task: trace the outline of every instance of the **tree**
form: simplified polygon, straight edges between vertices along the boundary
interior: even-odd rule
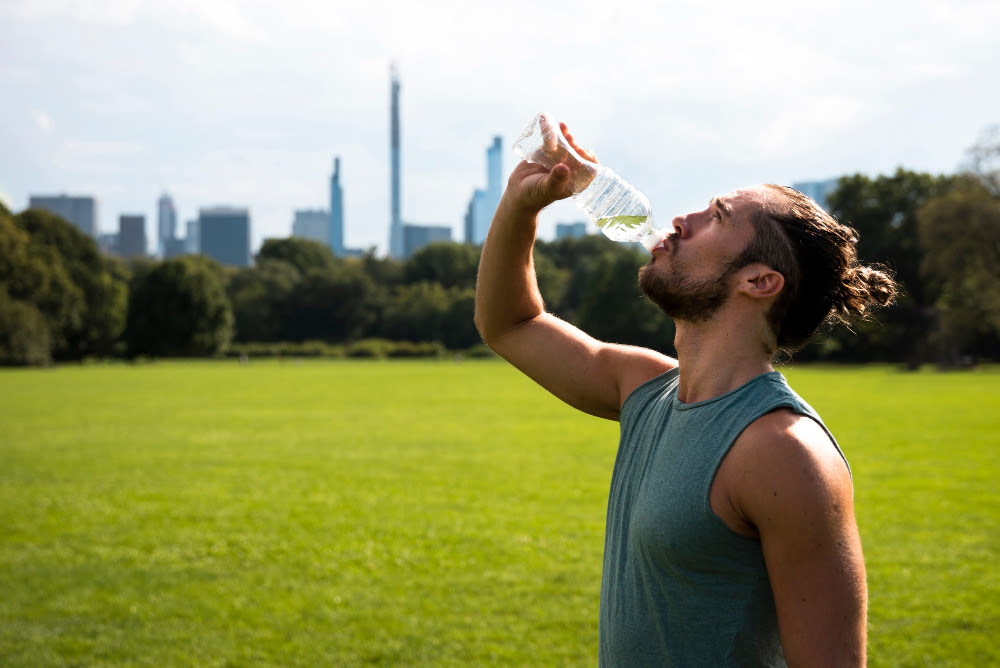
[[[86,305],[83,292],[72,280],[57,249],[32,243],[31,235],[20,225],[16,217],[0,214],[0,287],[8,298],[6,318],[7,336],[10,341],[20,336],[12,329],[19,322],[35,336],[46,342],[47,350],[43,357],[47,362],[54,350],[64,350],[66,346],[66,331],[79,329],[84,320]],[[44,321],[44,334],[40,333],[42,328],[29,313],[37,313]],[[26,310],[23,306],[28,304],[31,308]],[[32,353],[31,358],[39,358]]]
[[[936,288],[939,316],[935,339],[948,361],[955,362],[960,355],[1000,355],[1000,196],[995,196],[979,179],[967,178],[954,190],[928,202],[918,213],[920,241],[925,252],[922,267],[926,277]]]
[[[421,341],[444,341],[446,337],[446,320],[455,298],[455,289],[450,290],[435,282],[422,282],[401,287],[387,306],[381,330],[384,337],[396,340]]]
[[[903,284],[905,297],[918,304],[927,304],[933,302],[933,295],[925,294],[920,267],[922,254],[919,240],[917,212],[923,204],[953,187],[955,177],[914,172],[900,168],[891,176],[879,176],[873,179],[861,174],[842,177],[829,199],[831,213],[841,222],[857,229],[859,238],[857,248],[859,260],[865,264],[878,263],[886,265],[894,271],[898,282]]]
[[[353,340],[364,336],[378,320],[384,299],[384,291],[376,285],[359,264],[344,262],[327,269],[314,269],[306,273],[302,280],[296,285],[289,297],[289,311],[286,323],[286,335],[289,340],[299,341],[314,339],[337,342]]]
[[[875,315],[874,321],[858,323],[854,328],[836,327],[819,334],[812,343],[795,356],[804,360],[819,358],[843,361],[894,361],[917,365],[926,358],[928,337],[933,326],[933,305],[936,297],[933,285],[927,283],[921,270],[923,254],[919,239],[917,213],[926,202],[952,188],[956,177],[914,172],[900,168],[892,175],[872,178],[859,174],[842,177],[836,189],[829,197],[830,211],[841,222],[858,230],[857,254],[861,264],[886,266],[903,286],[896,304]]]
[[[590,235],[580,238],[567,238],[551,242],[536,241],[534,259],[539,288],[546,301],[547,309],[567,321],[576,323],[591,277],[596,270],[598,262],[607,253],[626,253],[634,255],[630,248],[612,241],[603,235]]]
[[[600,256],[585,288],[579,314],[579,327],[591,335],[601,340],[651,348],[669,354],[675,354],[673,347],[674,327],[672,321],[642,293],[638,286],[637,274],[644,258],[628,247],[615,252],[607,252]]]
[[[474,322],[475,306],[475,290],[470,288],[462,290],[453,289],[450,296],[451,302],[443,318],[443,336],[441,340],[445,347],[454,350],[469,348],[481,342],[480,336]]]
[[[234,340],[241,342],[271,342],[283,340],[286,336],[287,322],[292,309],[291,296],[302,279],[301,273],[289,262],[282,260],[263,258],[254,266],[240,269],[228,282],[226,290],[232,306],[235,320],[235,331]]]
[[[367,275],[377,284],[386,288],[390,288],[405,284],[406,280],[406,268],[404,263],[400,260],[388,257],[380,258],[376,256],[374,246],[365,252],[361,259],[361,265]]]
[[[257,262],[267,259],[276,260],[282,260],[291,264],[303,275],[315,269],[326,270],[334,266],[337,261],[331,249],[320,242],[310,239],[292,237],[279,239],[265,239],[256,257]]]
[[[16,223],[30,235],[30,254],[48,263],[54,263],[57,255],[70,280],[80,291],[82,299],[79,316],[67,319],[53,330],[54,355],[63,359],[78,359],[87,355],[108,355],[124,329],[127,306],[127,285],[121,273],[121,266],[101,256],[94,241],[63,219],[45,210],[29,209],[16,216]]]
[[[428,245],[416,251],[406,262],[406,281],[411,284],[430,281],[439,283],[444,287],[474,288],[479,265],[480,249],[474,245],[449,242],[436,242]]]
[[[51,362],[51,337],[49,325],[44,315],[30,302],[12,299],[8,293],[6,287],[0,284],[0,365],[43,365]]]
[[[223,289],[219,268],[215,266],[213,261],[203,256],[186,256],[162,262],[146,274],[133,282],[129,304],[126,331],[128,355],[175,356],[202,356],[219,354],[226,348],[232,336],[233,317],[230,305]]]

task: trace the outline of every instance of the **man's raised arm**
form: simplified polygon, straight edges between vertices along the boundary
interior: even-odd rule
[[[571,194],[572,161],[569,165],[560,163],[551,170],[533,163],[521,162],[513,171],[490,228],[482,253],[477,282],[475,321],[483,340],[502,357],[565,402],[585,412],[610,419],[617,419],[624,399],[636,386],[676,365],[675,361],[654,351],[599,342],[573,326],[545,312],[534,271],[532,253],[539,212],[546,206]],[[591,155],[573,145],[588,160]]]

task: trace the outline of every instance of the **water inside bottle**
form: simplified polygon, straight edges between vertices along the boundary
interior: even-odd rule
[[[603,229],[607,229],[630,230],[639,228],[649,220],[649,216],[643,215],[618,215],[616,216],[601,218],[596,221],[596,225]]]

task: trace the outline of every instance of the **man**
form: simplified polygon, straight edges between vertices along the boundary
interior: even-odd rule
[[[865,663],[867,594],[863,556],[854,514],[852,482],[847,462],[821,420],[770,365],[776,350],[800,348],[826,319],[866,315],[870,306],[890,303],[896,291],[891,278],[877,270],[856,265],[855,235],[798,192],[778,186],[756,186],[713,198],[705,210],[680,216],[639,274],[640,287],[676,324],[677,361],[654,351],[598,341],[545,311],[534,274],[532,254],[538,211],[579,189],[582,169],[574,152],[556,148],[553,169],[522,161],[513,171],[484,245],[477,284],[476,322],[483,339],[495,351],[556,396],[584,412],[621,422],[621,436],[609,497],[600,608],[599,657],[603,665],[627,666],[650,665],[861,665]],[[595,156],[579,147],[563,125],[561,131],[577,154],[596,163]]]

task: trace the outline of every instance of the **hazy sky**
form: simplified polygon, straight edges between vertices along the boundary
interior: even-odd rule
[[[250,208],[254,248],[265,237],[289,235],[294,209],[328,207],[328,182],[334,156],[341,156],[347,246],[387,246],[389,210],[389,65],[395,60],[401,76],[403,220],[452,226],[461,240],[463,216],[473,189],[486,185],[485,150],[496,133],[503,136],[505,174],[516,164],[509,145],[536,112],[543,109],[568,122],[580,141],[650,197],[657,222],[706,203],[710,196],[752,183],[820,180],[858,171],[873,175],[905,168],[935,172],[954,172],[981,131],[1000,119],[1000,1],[699,2],[491,2],[284,0],[0,0],[0,196],[19,211],[33,192],[97,195],[101,231],[115,231],[119,213],[145,213],[148,235],[154,234],[156,199],[166,190],[176,199],[181,227],[202,207],[225,204]],[[551,238],[555,221],[581,218],[571,204],[559,204],[544,214],[541,235]]]

